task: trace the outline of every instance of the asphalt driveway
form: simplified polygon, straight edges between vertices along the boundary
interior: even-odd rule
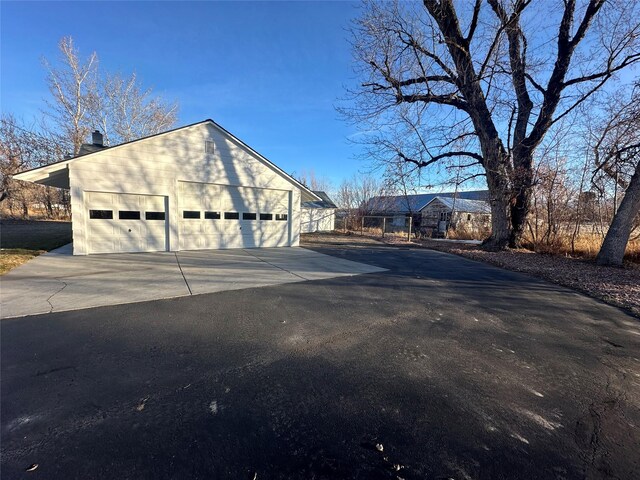
[[[1,478],[100,479],[265,479],[280,478],[529,479],[640,478],[640,321],[620,311],[569,290],[515,273],[438,252],[388,247],[325,247],[318,252],[383,268],[389,271],[172,299],[3,320],[1,328]]]

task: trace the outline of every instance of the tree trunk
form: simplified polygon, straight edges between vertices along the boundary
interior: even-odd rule
[[[530,209],[531,196],[532,190],[531,186],[523,188],[515,195],[515,200],[510,207],[511,221],[512,226],[511,233],[509,240],[509,246],[512,248],[518,248],[522,246],[522,240],[524,233],[527,219]]]
[[[633,225],[634,220],[640,211],[640,161],[638,161],[634,174],[626,190],[625,195],[615,215],[596,259],[597,264],[602,265],[609,265],[622,266],[624,255]]]
[[[521,247],[527,219],[530,209],[533,184],[533,149],[525,147],[521,145],[517,145],[512,152],[513,158],[514,170],[512,174],[513,196],[513,200],[510,206],[510,212],[512,228],[509,240],[509,246],[513,248],[517,248]]]
[[[485,165],[487,183],[489,191],[492,220],[491,224],[492,228],[491,236],[482,244],[487,248],[499,250],[506,249],[509,243],[511,232],[510,205],[510,193],[509,182],[503,166],[504,164],[498,160],[487,159]]]
[[[489,188],[491,197],[490,202],[492,216],[491,229],[491,236],[482,244],[487,248],[491,250],[504,250],[508,247],[511,231],[511,225],[508,212],[509,210],[508,200],[501,195],[494,196]]]

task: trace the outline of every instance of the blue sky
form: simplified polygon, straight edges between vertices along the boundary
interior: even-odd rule
[[[358,15],[359,2],[0,2],[2,71],[0,92],[3,112],[13,113],[27,122],[39,115],[48,94],[41,57],[56,59],[58,40],[70,34],[83,55],[97,51],[102,70],[127,74],[135,70],[145,85],[180,104],[179,125],[212,118],[288,172],[314,171],[338,184],[341,179],[368,167],[353,159],[358,149],[346,139],[357,131],[340,119],[334,107],[345,94],[344,87],[353,81],[348,29],[350,20]]]

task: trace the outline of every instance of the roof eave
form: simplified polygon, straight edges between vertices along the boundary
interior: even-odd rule
[[[69,174],[68,165],[70,160],[67,161],[53,164],[33,169],[15,174],[12,178],[18,180],[31,182],[54,187],[69,189]]]

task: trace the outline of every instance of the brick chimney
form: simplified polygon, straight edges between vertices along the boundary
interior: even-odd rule
[[[95,130],[92,134],[92,141],[93,145],[100,146],[104,146],[103,143],[103,136],[100,132],[99,130]]]

